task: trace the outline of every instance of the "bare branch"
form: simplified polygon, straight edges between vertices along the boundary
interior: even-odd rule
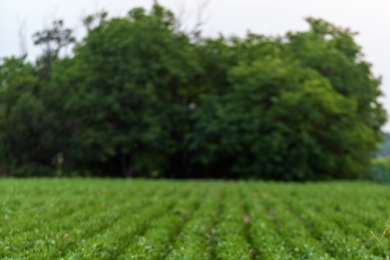
[[[27,48],[26,31],[26,18],[21,22],[19,21],[19,17],[18,19],[18,28],[19,26],[18,33],[19,43],[21,55],[22,58],[26,58],[28,53],[27,52]]]
[[[201,35],[202,27],[208,22],[209,18],[205,18],[205,13],[207,8],[211,1],[209,0],[204,0],[198,7],[195,14],[195,23],[188,31],[186,25],[190,19],[193,13],[187,11],[188,9],[186,8],[185,1],[183,0],[180,5],[176,14],[176,19],[175,30],[183,32],[189,36],[192,40],[197,41],[201,41]]]
[[[176,31],[185,31],[185,28],[183,28],[184,23],[185,25],[185,19],[186,21],[188,16],[187,13],[187,9],[185,3],[185,1],[181,1],[181,3],[178,9],[178,11],[176,17],[176,22],[175,27]]]
[[[189,33],[189,35],[193,37],[195,40],[199,40],[201,35],[201,29],[207,22],[208,20],[209,19],[204,17],[204,14],[207,7],[210,3],[210,0],[205,0],[200,6],[199,4],[196,14],[196,22],[193,28]]]
[[[43,54],[41,58],[43,62],[45,71],[45,79],[48,83],[51,78],[51,67],[53,62],[59,58],[60,51],[65,47],[75,42],[72,29],[63,28],[65,27],[62,19],[52,21],[52,26],[41,31],[36,32],[33,36],[34,44],[43,46]]]

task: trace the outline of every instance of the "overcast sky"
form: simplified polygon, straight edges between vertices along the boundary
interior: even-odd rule
[[[382,90],[386,96],[380,100],[390,112],[390,28],[390,0],[384,0],[248,0],[211,0],[204,14],[208,21],[204,28],[204,35],[209,36],[215,36],[220,32],[226,35],[233,35],[244,36],[247,30],[260,34],[271,35],[282,35],[289,31],[308,30],[304,17],[322,18],[339,26],[348,27],[360,34],[355,38],[362,47],[367,60],[373,64],[373,71],[376,76],[381,75],[383,79]],[[151,0],[16,0],[0,0],[0,57],[15,55],[19,55],[21,51],[19,46],[18,31],[24,20],[28,46],[29,59],[33,60],[41,50],[33,45],[31,38],[32,34],[50,24],[53,19],[63,19],[66,27],[75,28],[80,38],[82,36],[81,17],[103,9],[107,10],[110,16],[125,15],[130,9],[141,6],[149,9],[154,1]],[[160,0],[159,3],[177,13],[183,6],[187,11],[188,26],[190,26],[197,8],[205,1],[201,0]],[[387,123],[383,130],[390,131],[390,123]]]

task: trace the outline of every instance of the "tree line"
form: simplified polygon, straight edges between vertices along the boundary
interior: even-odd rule
[[[376,155],[378,156],[376,157],[385,157],[390,156],[390,133],[384,133],[384,142],[380,144],[379,149],[379,150]]]
[[[55,21],[52,26],[33,35],[34,44],[44,47],[43,51],[33,64],[24,57],[5,57],[0,64],[0,174],[8,176],[74,176],[197,178],[247,178],[298,181],[332,179],[350,179],[360,177],[366,173],[372,153],[382,139],[381,128],[387,120],[386,112],[377,98],[382,95],[379,87],[382,79],[373,75],[370,63],[366,62],[360,46],[354,40],[356,33],[346,28],[341,28],[321,19],[307,18],[310,29],[302,32],[289,32],[283,36],[273,37],[249,33],[244,37],[202,37],[199,30],[194,34],[185,33],[177,26],[178,20],[172,12],[155,3],[149,11],[142,8],[134,8],[124,17],[108,18],[107,13],[101,12],[85,17],[84,22],[88,34],[81,40],[75,40],[72,30],[66,28],[62,20]],[[73,44],[72,54],[64,57],[60,55],[62,49]]]

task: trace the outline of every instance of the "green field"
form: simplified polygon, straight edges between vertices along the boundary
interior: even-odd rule
[[[384,243],[384,251],[377,240],[371,235],[371,230],[384,242],[382,235],[390,210],[390,197],[389,186],[363,182],[344,182],[293,184],[266,182],[177,181],[63,179],[30,179],[26,180],[0,179],[0,259],[233,259],[384,259],[388,251],[388,244]]]

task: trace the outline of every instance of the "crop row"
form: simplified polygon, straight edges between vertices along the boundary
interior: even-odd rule
[[[390,197],[386,186],[362,182],[346,182],[291,184],[264,182],[169,181],[121,180],[6,180],[0,182],[1,205],[0,212],[0,259],[65,259],[69,260],[84,259],[217,259],[221,260],[238,259],[321,259],[384,259],[389,251],[386,244],[381,245],[371,234],[372,230],[382,242],[381,234],[390,211],[387,205]]]

